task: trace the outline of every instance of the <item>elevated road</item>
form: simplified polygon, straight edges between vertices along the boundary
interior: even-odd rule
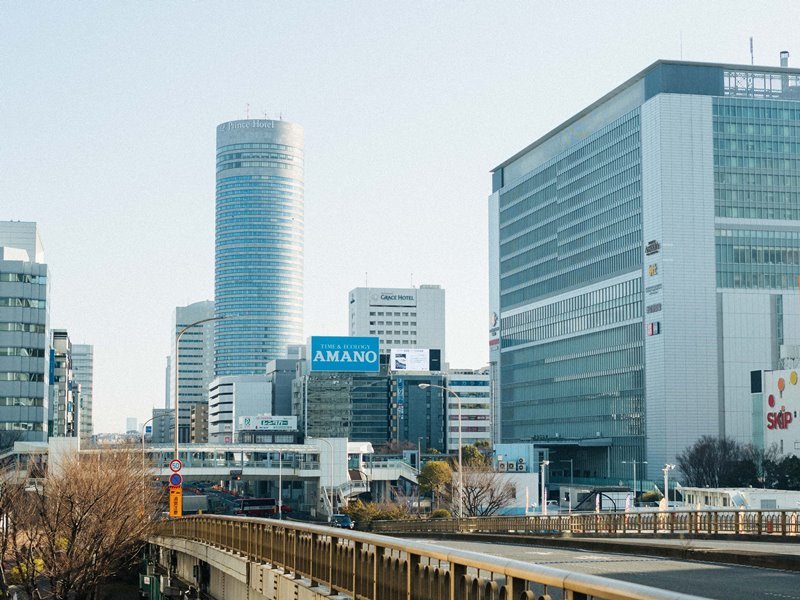
[[[760,563],[766,564],[774,558],[776,568],[788,559],[797,562],[800,545],[792,543],[768,542],[739,542],[731,540],[604,540],[607,546],[618,551],[599,550],[598,539],[572,539],[573,549],[553,546],[554,539],[530,539],[524,543],[505,541],[478,541],[472,536],[466,536],[470,539],[429,539],[417,538],[419,542],[431,544],[447,549],[463,550],[591,575],[595,575],[670,591],[723,600],[738,598],[767,598],[789,600],[800,600],[800,574],[794,571],[737,564],[725,564],[725,556],[739,555],[746,564],[746,557],[761,557]],[[659,550],[679,554],[683,551],[695,551],[697,555],[694,560],[654,556]],[[646,555],[636,552],[650,545],[654,546]],[[592,550],[580,549],[579,544],[589,544],[595,546]],[[707,555],[708,561],[697,560],[703,554]]]

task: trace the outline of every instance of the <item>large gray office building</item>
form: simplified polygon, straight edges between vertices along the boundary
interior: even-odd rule
[[[800,310],[797,278],[800,271],[800,69],[658,61],[494,169],[489,203],[490,239],[491,356],[503,442],[534,442],[555,451],[554,461],[574,461],[575,477],[611,482],[631,479],[634,462],[649,462],[638,474],[653,479],[660,477],[663,466],[702,435],[726,435],[747,443],[753,439],[749,371],[776,368],[800,347]]]
[[[48,268],[44,261],[44,252],[36,222],[0,222],[0,444],[7,446],[18,440],[31,441],[46,441],[48,436],[48,376],[50,371],[49,330],[49,295]]]

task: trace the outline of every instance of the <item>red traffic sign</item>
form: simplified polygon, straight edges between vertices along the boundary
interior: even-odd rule
[[[176,472],[171,474],[169,480],[170,486],[175,487],[181,487],[183,479],[181,474]]]
[[[169,466],[170,470],[176,473],[182,469],[182,461],[181,461],[177,458],[170,461]]]

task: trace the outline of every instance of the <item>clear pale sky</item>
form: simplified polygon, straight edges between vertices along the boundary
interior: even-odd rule
[[[127,415],[146,419],[153,406],[163,406],[165,356],[169,353],[173,307],[213,298],[215,125],[227,120],[250,117],[282,118],[305,126],[306,289],[305,335],[347,334],[347,292],[354,287],[441,284],[447,292],[447,358],[453,367],[479,368],[488,360],[487,208],[492,168],[659,58],[750,64],[749,37],[754,36],[756,64],[777,65],[779,50],[791,51],[790,66],[800,66],[800,9],[796,1],[544,2],[76,2],[59,2],[8,1],[0,4],[0,220],[38,221],[52,275],[51,326],[68,329],[74,342],[95,344],[95,432],[122,431]]]

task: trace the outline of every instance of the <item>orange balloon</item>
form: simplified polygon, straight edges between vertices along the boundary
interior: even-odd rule
[[[784,391],[785,387],[785,381],[783,378],[779,378],[778,383],[778,388],[780,392]]]

